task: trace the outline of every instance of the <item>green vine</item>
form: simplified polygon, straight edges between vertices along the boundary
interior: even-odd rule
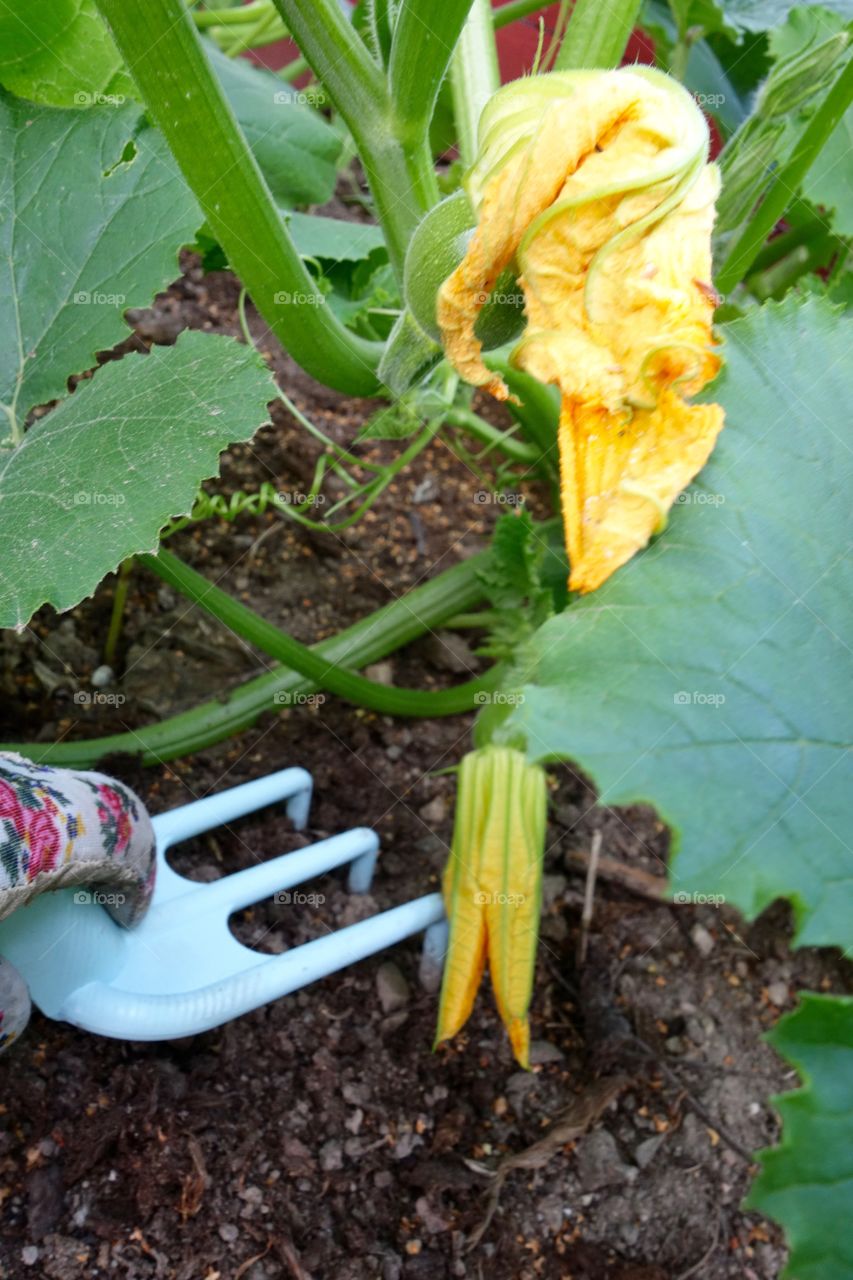
[[[495,667],[484,677],[469,681],[448,690],[417,690],[390,687],[368,679],[321,656],[228,595],[166,550],[161,550],[157,556],[141,555],[140,562],[247,641],[325,689],[356,705],[391,715],[432,718],[472,710],[498,681],[498,671]]]

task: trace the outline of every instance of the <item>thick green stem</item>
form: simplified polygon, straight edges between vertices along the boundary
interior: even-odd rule
[[[382,71],[372,58],[339,4],[332,0],[274,0],[282,19],[339,111],[348,123],[350,115],[384,111],[387,105],[387,92]]]
[[[0,749],[17,752],[42,763],[78,768],[91,767],[107,755],[121,752],[140,756],[144,764],[155,764],[182,757],[215,744],[251,726],[262,713],[279,709],[297,697],[317,691],[317,684],[282,666],[247,682],[224,700],[214,700],[156,724],[114,735],[76,742],[3,744]],[[384,658],[421,635],[440,626],[453,614],[474,608],[485,596],[479,575],[489,562],[489,552],[483,552],[457,565],[313,648],[326,662],[361,667]]]
[[[403,0],[395,24],[388,72],[396,135],[406,150],[428,146],[429,130],[439,90],[473,0],[443,0],[439,5],[433,0]],[[433,203],[437,200],[437,188]]]
[[[360,396],[376,390],[375,370],[382,347],[357,337],[337,321],[326,303],[317,303],[317,287],[291,241],[282,218],[203,51],[189,13],[180,0],[96,0],[155,122],[161,129],[186,180],[198,200],[213,231],[271,329],[305,370],[328,385]]]
[[[478,149],[478,128],[480,116],[486,103],[500,86],[500,79],[491,10],[489,0],[474,0],[451,62],[451,87],[459,151],[463,164],[467,167],[474,163]]]
[[[143,555],[139,557],[141,562],[240,636],[277,660],[284,662],[317,685],[355,704],[386,714],[429,718],[468,711],[478,704],[480,695],[495,685],[496,672],[447,690],[416,690],[390,687],[368,679],[331,662],[276,627],[214,585],[171,553],[162,548],[157,556]]]
[[[619,66],[632,31],[636,23],[641,6],[641,0],[576,0],[566,34],[555,62],[555,70],[596,69],[611,69]]]
[[[762,201],[729,253],[716,278],[716,288],[724,295],[730,292],[746,275],[759,253],[768,235],[797,195],[806,175],[853,100],[853,61],[849,61],[835,82],[798,141],[789,160],[776,177]]]
[[[276,6],[302,52],[352,134],[370,186],[385,235],[391,263],[401,279],[407,243],[417,223],[436,198],[435,178],[431,156],[426,145],[405,149],[394,131],[394,109],[382,69],[373,61],[336,0],[275,0]]]

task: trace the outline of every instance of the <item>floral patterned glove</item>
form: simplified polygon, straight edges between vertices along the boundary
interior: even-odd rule
[[[39,765],[17,755],[0,753],[0,921],[44,891],[75,886],[108,887],[111,904],[105,907],[118,923],[132,927],[146,911],[154,887],[155,839],[149,815],[137,796],[122,784],[99,773],[74,771]],[[31,1005],[26,986],[18,971],[0,955],[0,1053],[20,1034],[27,1022]]]

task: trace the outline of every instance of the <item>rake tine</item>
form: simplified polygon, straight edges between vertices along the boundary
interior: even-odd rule
[[[282,799],[288,798],[287,812],[297,830],[303,829],[307,823],[313,783],[311,775],[302,768],[292,767],[190,803],[151,819],[160,851],[200,833],[223,824]]]
[[[157,924],[164,924],[173,913],[188,923],[192,918],[220,913],[227,916],[276,893],[291,888],[350,861],[357,865],[375,861],[379,841],[375,832],[366,828],[357,828],[318,842],[304,849],[282,855],[249,868],[231,874],[211,883],[186,882],[187,888],[183,894],[163,904],[157,912]]]

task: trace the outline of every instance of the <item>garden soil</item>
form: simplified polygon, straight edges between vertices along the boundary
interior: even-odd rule
[[[485,984],[470,1023],[452,1044],[432,1052],[437,997],[421,985],[416,939],[210,1033],[177,1043],[135,1044],[99,1039],[35,1015],[24,1039],[0,1061],[0,1278],[167,1280],[480,1280],[773,1280],[785,1261],[779,1229],[740,1207],[754,1171],[748,1153],[776,1140],[779,1128],[768,1096],[797,1082],[762,1039],[803,988],[842,991],[845,974],[833,953],[788,950],[789,915],[778,906],[750,926],[724,905],[668,905],[656,897],[667,858],[668,834],[651,810],[598,808],[589,782],[569,768],[553,769],[542,933],[532,1014],[533,1070],[517,1069]],[[454,784],[447,772],[469,745],[470,718],[394,722],[329,698],[268,713],[238,738],[173,763],[142,769],[131,755],[102,761],[158,811],[294,763],[312,771],[316,789],[309,839],[367,823],[381,833],[382,853],[370,896],[350,897],[341,873],[304,887],[315,902],[260,905],[234,920],[239,938],[272,954],[437,887],[451,836]],[[316,537],[274,511],[195,526],[170,544],[202,573],[305,642],[328,636],[485,545],[499,506],[475,500],[489,486],[450,446],[437,441],[351,531]],[[0,739],[56,740],[124,731],[224,694],[271,664],[140,568],[133,573],[113,683],[102,687],[124,702],[81,703],[102,657],[115,580],[61,619],[45,609],[22,634],[4,633],[0,658]],[[205,275],[189,256],[181,279],[148,311],[133,314],[135,335],[105,359],[173,340],[185,326],[237,335],[237,284],[228,273]],[[294,495],[308,490],[319,447],[279,404],[256,440],[225,455],[219,491],[253,490],[266,480]],[[272,808],[173,851],[177,869],[206,882],[305,843]],[[251,331],[297,405],[338,442],[351,442],[372,406],[325,391],[299,372],[253,315]],[[480,668],[475,642],[439,632],[411,644],[371,673],[401,685],[439,688]],[[577,962],[585,868],[595,832],[600,833],[602,861],[585,961]],[[551,1134],[543,1149],[504,1169],[498,1198],[491,1172]],[[367,452],[387,459],[398,445],[385,442]]]

